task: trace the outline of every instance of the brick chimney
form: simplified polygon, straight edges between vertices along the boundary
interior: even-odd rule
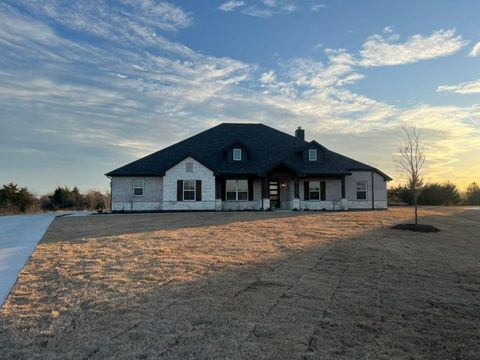
[[[295,137],[301,140],[305,140],[305,130],[303,129],[299,126],[295,131]]]

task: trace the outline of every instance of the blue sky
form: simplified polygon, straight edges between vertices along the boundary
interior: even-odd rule
[[[58,185],[78,186],[82,189],[108,189],[105,172],[222,122],[262,122],[290,133],[299,125],[305,127],[308,139],[315,139],[327,147],[378,167],[401,181],[402,175],[393,163],[401,123],[421,127],[427,155],[425,178],[432,181],[451,180],[462,186],[480,179],[480,76],[480,3],[476,1],[247,1],[98,1],[17,0],[0,2],[0,183],[15,181],[43,194]]]

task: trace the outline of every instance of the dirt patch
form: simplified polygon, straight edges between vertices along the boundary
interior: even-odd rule
[[[444,230],[435,234],[392,231],[390,226],[411,219],[411,209],[336,213],[249,213],[153,214],[63,218],[55,221],[25,267],[16,286],[0,313],[0,358],[172,358],[229,359],[408,358],[452,358],[475,359],[480,351],[478,325],[480,321],[480,243],[480,212],[440,208],[421,211],[422,219]]]
[[[424,224],[405,223],[407,224],[397,224],[393,226],[392,225],[392,229],[401,230],[406,230],[410,231],[427,233],[436,232],[440,232],[440,229],[432,225]]]

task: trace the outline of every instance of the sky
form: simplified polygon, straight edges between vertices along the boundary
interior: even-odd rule
[[[223,122],[260,122],[292,134],[298,125],[306,129],[306,140],[316,140],[328,148],[379,168],[394,178],[393,186],[402,181],[404,174],[395,166],[394,157],[399,147],[400,125],[415,126],[420,129],[427,157],[424,174],[426,181],[453,181],[462,188],[474,181],[480,182],[480,50],[479,1],[423,1],[271,0],[189,1],[121,0],[117,1],[1,0],[0,5],[0,185],[12,181],[41,194],[52,191],[57,185],[79,186],[81,190],[109,188],[106,172]]]

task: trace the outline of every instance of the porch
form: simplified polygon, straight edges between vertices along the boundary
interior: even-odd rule
[[[293,170],[281,164],[268,173],[253,177],[229,176],[221,176],[216,178],[216,211],[241,210],[348,210],[348,202],[346,198],[345,183],[345,175],[322,175],[300,176]]]

